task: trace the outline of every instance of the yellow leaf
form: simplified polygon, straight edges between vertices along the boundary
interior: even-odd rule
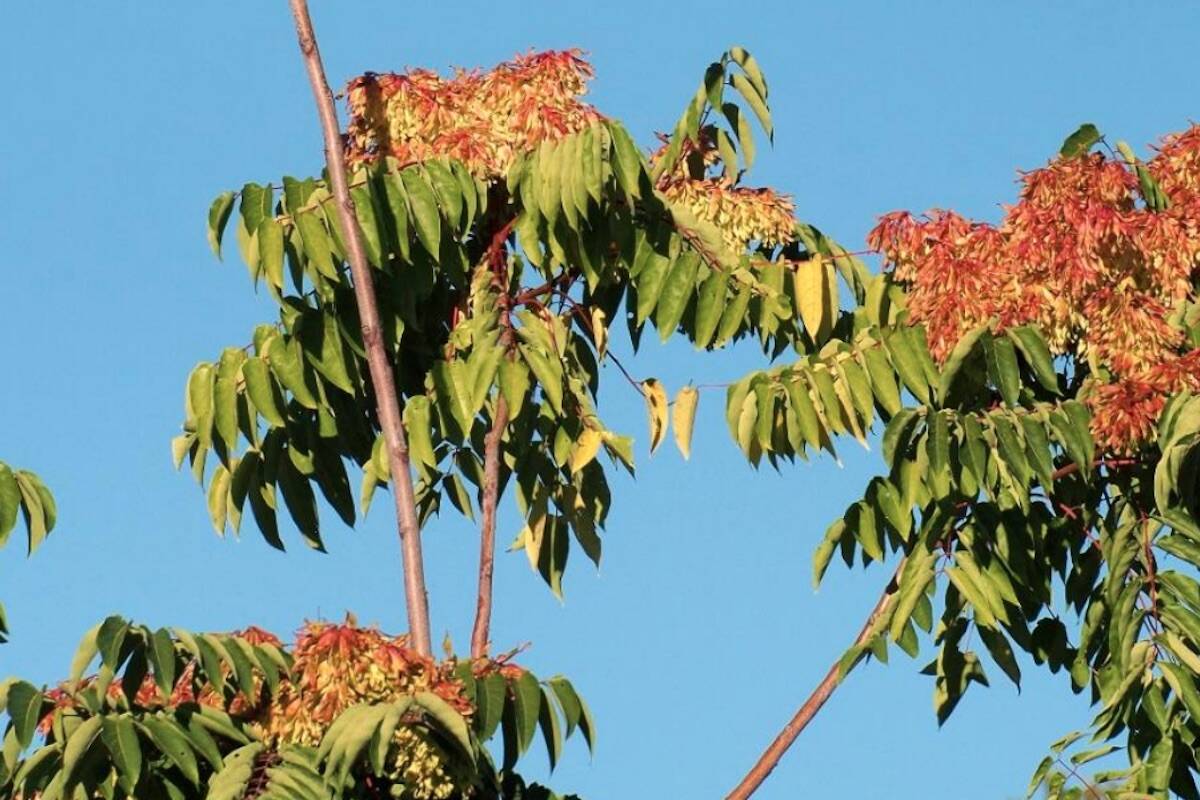
[[[593,307],[591,314],[591,324],[592,332],[599,360],[603,360],[605,356],[607,347],[608,330],[605,311],[597,307]]]
[[[698,390],[692,386],[682,388],[675,399],[672,416],[674,440],[685,459],[689,459],[696,410],[698,403]]]
[[[596,456],[603,441],[603,433],[589,427],[584,429],[577,441],[571,455],[570,466],[572,475],[577,473],[589,464]]]
[[[642,382],[642,386],[648,415],[650,434],[650,453],[654,452],[662,442],[665,437],[668,426],[668,409],[667,396],[664,388],[658,380],[651,378]]]
[[[836,298],[836,289],[831,266],[818,256],[810,260],[797,263],[793,276],[793,285],[796,309],[810,337],[816,342],[821,342],[827,337],[833,325],[836,302],[831,302],[831,298]]]

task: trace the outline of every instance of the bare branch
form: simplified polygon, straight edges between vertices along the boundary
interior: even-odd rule
[[[727,795],[726,800],[745,800],[755,792],[778,764],[782,757],[823,706],[845,677],[839,659],[830,668],[819,684],[738,785]],[[856,647],[865,643],[870,636],[875,623],[890,607],[898,587],[898,578],[906,560],[902,559],[895,573],[864,623],[852,646]]]
[[[300,47],[322,127],[326,160],[337,212],[344,231],[363,337],[380,423],[388,453],[399,532],[401,537],[406,601],[409,630],[415,649],[425,656],[432,656],[427,594],[424,576],[420,529],[410,468],[410,462],[391,362],[385,350],[373,283],[353,205],[348,191],[344,151],[332,95],[323,68],[306,0],[289,0]]]
[[[508,409],[503,393],[497,392],[496,407],[492,425],[485,442],[483,497],[481,505],[481,540],[476,614],[471,639],[471,658],[482,658],[488,653],[490,624],[492,611],[496,518],[499,494],[499,481],[503,435],[508,423]]]

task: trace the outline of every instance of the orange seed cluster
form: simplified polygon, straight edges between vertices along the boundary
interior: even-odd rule
[[[487,180],[504,176],[518,155],[534,150],[543,140],[557,140],[602,118],[594,108],[580,100],[594,71],[577,49],[523,54],[486,72],[458,70],[452,78],[444,78],[431,70],[415,69],[403,73],[367,74],[350,81],[346,92],[350,116],[347,136],[349,161],[356,163],[390,155],[405,164],[443,157],[459,160],[479,178]]]
[[[1094,384],[1085,395],[1094,412],[1093,431],[1100,448],[1108,452],[1128,452],[1149,440],[1166,397],[1179,390],[1200,388],[1200,355],[1188,350],[1182,320],[1194,298],[1193,278],[1200,261],[1200,128],[1166,137],[1147,167],[1171,201],[1168,209],[1155,212],[1139,201],[1139,178],[1126,164],[1099,153],[1052,161],[1048,166],[1024,174],[1018,203],[1007,208],[999,225],[971,221],[951,211],[934,211],[919,219],[904,211],[885,215],[867,239],[907,288],[911,323],[925,325],[934,357],[942,361],[966,331],[994,319],[998,329],[1028,323],[1039,325],[1056,355],[1069,355],[1090,366]]]

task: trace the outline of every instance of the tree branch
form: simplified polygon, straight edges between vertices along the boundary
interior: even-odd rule
[[[423,656],[432,656],[427,594],[424,576],[420,529],[410,468],[410,462],[391,362],[385,350],[374,287],[352,201],[348,192],[344,151],[332,95],[323,68],[306,0],[289,0],[300,47],[322,127],[326,160],[337,212],[344,231],[363,337],[381,427],[388,453],[403,558],[405,593],[409,631],[414,646]]]
[[[841,672],[841,658],[830,667],[824,677],[793,717],[767,748],[741,782],[727,795],[726,800],[745,800],[755,792],[778,764],[782,757],[823,706],[845,677]],[[890,606],[898,588],[898,579],[905,562],[903,558],[880,598],[868,616],[851,647],[863,645],[871,635],[873,627]]]
[[[485,443],[483,496],[481,504],[481,540],[476,614],[471,639],[471,658],[482,658],[488,653],[490,624],[492,611],[496,518],[499,494],[499,477],[501,462],[501,450],[503,435],[508,423],[508,409],[503,393],[497,392],[495,413],[491,429],[488,434]]]

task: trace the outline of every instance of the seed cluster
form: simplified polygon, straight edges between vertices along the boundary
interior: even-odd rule
[[[911,323],[925,325],[934,358],[945,359],[965,332],[993,319],[999,329],[1031,322],[1041,327],[1054,353],[1087,365],[1091,376],[1082,394],[1093,409],[1093,434],[1105,452],[1129,452],[1149,441],[1166,399],[1175,391],[1200,389],[1200,353],[1189,345],[1186,322],[1195,299],[1193,281],[1200,258],[1200,126],[1166,137],[1145,167],[1169,199],[1169,208],[1154,210],[1141,201],[1139,175],[1124,162],[1101,153],[1053,160],[1048,166],[1023,174],[1019,202],[1007,208],[999,225],[969,220],[951,211],[935,210],[919,218],[905,211],[885,215],[869,236],[869,246],[881,252],[895,279],[907,288]]]
[[[433,71],[418,68],[401,73],[367,74],[351,80],[346,91],[350,120],[346,136],[349,161],[358,163],[389,155],[406,164],[442,157],[458,160],[480,179],[489,180],[504,176],[518,155],[533,151],[542,141],[559,139],[602,119],[593,107],[580,100],[594,71],[577,49],[524,54],[485,72],[458,70],[452,78],[444,78]]]
[[[476,712],[455,674],[455,661],[435,662],[412,649],[407,635],[391,636],[371,627],[361,627],[350,617],[342,624],[311,622],[301,627],[291,651],[293,661],[289,676],[283,676],[274,695],[264,690],[264,676],[255,668],[252,691],[230,698],[207,681],[198,681],[194,662],[184,669],[169,696],[162,693],[151,674],[144,677],[133,704],[145,710],[170,709],[190,702],[220,708],[253,727],[269,745],[297,744],[316,747],[336,718],[352,705],[392,702],[420,692],[433,692],[468,719]],[[419,726],[399,725],[388,753],[387,779],[391,796],[399,800],[444,800],[471,795],[469,766],[452,757]],[[46,693],[55,706],[39,724],[43,735],[51,730],[55,710],[75,707],[75,700],[61,687]],[[510,663],[479,661],[472,665],[477,677],[495,670],[509,678],[518,677],[523,670]],[[280,640],[264,630],[252,628],[234,634],[253,644],[264,643],[280,646]],[[123,693],[119,677],[109,686],[108,693],[115,702]]]

